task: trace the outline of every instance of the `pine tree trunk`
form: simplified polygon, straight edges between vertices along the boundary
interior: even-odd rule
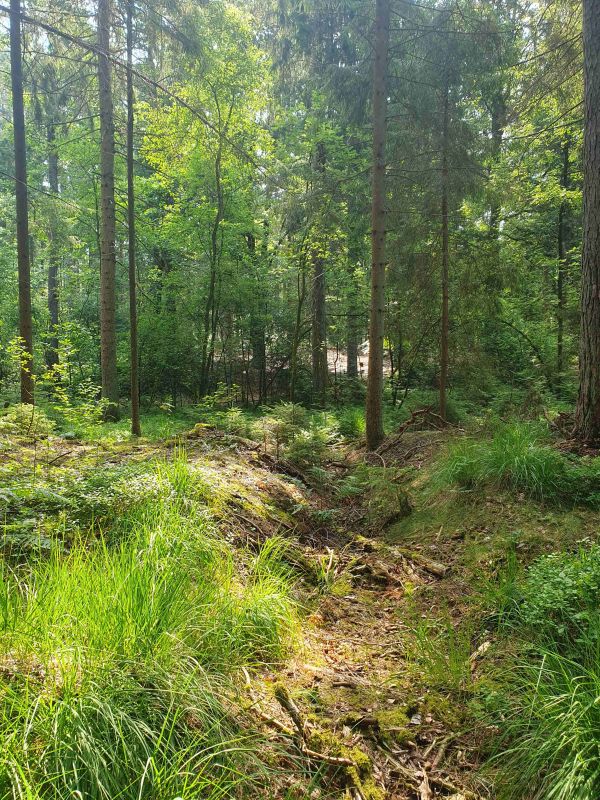
[[[358,335],[356,321],[356,317],[354,313],[350,311],[347,324],[347,376],[350,378],[358,378]]]
[[[19,329],[22,349],[20,375],[20,395],[22,403],[34,404],[33,355],[33,341],[31,295],[29,238],[27,168],[24,111],[21,41],[20,0],[10,0],[10,50],[15,170],[16,222],[19,308]]]
[[[117,420],[119,415],[118,405],[119,395],[117,368],[116,327],[115,321],[116,305],[115,203],[114,192],[114,120],[111,81],[110,44],[110,0],[98,0],[97,19],[98,56],[97,60],[99,95],[100,125],[100,325],[102,397],[108,402],[105,413],[105,420]]]
[[[446,80],[443,101],[442,139],[441,203],[442,239],[442,302],[441,325],[440,360],[439,413],[444,421],[447,416],[447,392],[449,349],[449,234],[448,211],[448,190],[449,176],[448,159],[449,137],[449,86]]]
[[[49,322],[49,334],[48,345],[46,349],[46,363],[48,370],[52,371],[58,363],[58,339],[57,332],[59,320],[59,277],[60,259],[56,220],[53,218],[50,232],[49,253],[47,282]],[[55,144],[55,128],[56,120],[52,117],[47,124],[48,166],[48,181],[50,190],[53,195],[57,196],[59,192],[58,169],[58,151]],[[55,213],[53,209],[52,213],[54,218]]]
[[[373,73],[373,131],[372,224],[372,255],[368,377],[366,407],[366,423],[367,445],[370,450],[376,449],[383,439],[383,353],[385,298],[385,273],[386,269],[385,254],[385,154],[386,132],[386,94],[390,17],[390,0],[377,0],[376,5],[374,62]]]
[[[575,435],[583,441],[600,442],[600,0],[583,0],[584,78],[585,87],[584,110],[585,127],[583,163],[584,175],[583,198],[583,241],[582,264],[581,322],[579,371],[580,383],[575,422]]]
[[[557,299],[557,381],[559,388],[562,384],[564,376],[564,325],[565,303],[565,273],[568,255],[568,224],[567,220],[568,206],[566,199],[562,199],[559,210],[557,241],[558,259],[558,265],[556,291]],[[570,151],[570,142],[568,136],[563,143],[562,150],[562,157],[563,161],[561,179],[561,187],[565,190],[569,189],[570,175],[569,165]]]
[[[319,241],[315,246],[312,253],[313,278],[312,285],[312,313],[311,336],[312,381],[313,399],[321,405],[325,405],[328,379],[327,342],[326,297],[325,259],[323,254],[322,245]],[[317,142],[314,160],[314,169],[318,176],[324,176],[327,157],[325,146],[322,142]]]
[[[501,207],[499,198],[493,189],[490,195],[490,211],[488,235],[492,246],[492,260],[493,267],[489,275],[489,287],[495,294],[499,292],[502,286],[500,267],[500,227]],[[493,100],[491,115],[491,155],[492,163],[496,166],[502,151],[502,144],[506,119],[506,102],[503,91],[499,91]]]
[[[312,329],[311,334],[312,368],[313,395],[316,402],[322,405],[325,403],[328,378],[327,345],[326,340],[327,327],[325,305],[326,301],[325,268],[324,258],[318,253],[313,253]]]
[[[141,436],[141,430],[139,400],[137,307],[136,284],[136,254],[135,209],[133,146],[134,128],[134,97],[132,67],[133,41],[133,0],[129,0],[127,7],[127,185],[128,237],[129,308],[130,316],[130,382],[131,404],[131,425],[132,435]]]

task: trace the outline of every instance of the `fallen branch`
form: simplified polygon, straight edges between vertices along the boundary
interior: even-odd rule
[[[432,800],[433,796],[430,785],[429,781],[428,776],[425,770],[423,768],[422,773],[422,779],[419,785],[419,800]]]
[[[442,578],[446,576],[450,571],[450,567],[439,562],[430,559],[417,552],[411,551],[404,548],[394,548],[409,560],[416,564],[437,577]]]
[[[291,718],[302,740],[306,742],[306,736],[307,724],[302,718],[300,711],[286,688],[281,684],[275,687],[274,695],[280,704],[287,712]]]
[[[335,766],[356,768],[356,764],[352,759],[330,755],[313,750],[306,744],[305,733],[306,726],[302,719],[298,708],[284,687],[279,687],[275,694],[279,701],[292,718],[297,730],[295,731],[288,727],[277,719],[263,711],[252,689],[249,673],[246,668],[242,668],[246,684],[252,703],[251,708],[260,719],[284,735],[294,740],[301,753],[307,757],[316,760]],[[364,800],[363,796],[359,793],[360,797]]]
[[[409,419],[400,425],[395,435],[380,445],[375,452],[379,455],[394,446],[401,439],[403,435],[414,423],[419,416],[424,416],[431,413],[431,406],[412,411]]]
[[[54,458],[50,460],[47,462],[47,466],[49,466],[55,463],[62,458],[65,457],[73,452],[74,451],[71,450],[61,453]]]

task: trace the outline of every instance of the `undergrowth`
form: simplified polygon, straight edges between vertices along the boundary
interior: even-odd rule
[[[53,544],[48,555],[30,559],[26,565],[4,561],[0,574],[0,735],[3,744],[0,762],[0,798],[49,798],[84,797],[94,800],[200,798],[212,799],[237,796],[244,786],[269,784],[269,751],[239,713],[233,679],[237,669],[278,661],[294,642],[296,623],[280,541],[271,539],[257,553],[237,554],[216,536],[206,504],[206,488],[181,455],[171,464],[163,464],[153,473],[150,496],[130,504],[110,526],[90,534],[82,528],[65,549]]]
[[[495,677],[496,689],[491,707],[491,720],[500,732],[490,764],[497,770],[496,781],[499,797],[562,800],[592,800],[600,795],[600,640],[600,551],[597,545],[575,553],[559,553],[540,557],[521,577],[513,570],[498,582],[497,606],[502,612],[501,639],[508,651]]]
[[[438,491],[446,485],[456,485],[465,489],[487,489],[506,490],[523,493],[526,497],[549,503],[571,505],[580,504],[595,507],[600,506],[600,467],[595,460],[572,459],[552,447],[547,428],[541,424],[520,422],[509,424],[501,424],[496,427],[491,438],[463,438],[453,443],[439,462],[433,474],[431,483],[432,491]]]

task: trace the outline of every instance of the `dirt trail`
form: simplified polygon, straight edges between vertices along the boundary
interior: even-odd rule
[[[355,781],[355,771],[330,765],[332,795],[315,792],[310,797],[346,797],[355,800],[426,800],[437,797],[452,797],[456,800],[478,798],[472,782],[471,736],[461,734],[461,712],[449,695],[422,685],[411,650],[412,628],[430,609],[462,594],[460,579],[452,569],[452,547],[401,548],[386,543],[383,535],[360,536],[361,515],[349,508],[344,511],[344,523],[333,527],[316,523],[313,517],[325,518],[332,499],[278,473],[271,460],[266,470],[258,453],[237,453],[236,471],[271,496],[277,508],[288,507],[289,492],[296,500],[292,526],[278,529],[272,517],[267,526],[301,546],[305,563],[319,564],[320,587],[309,579],[299,598],[307,606],[302,645],[283,673],[266,673],[253,679],[252,691],[266,727],[294,725],[285,701],[277,700],[277,687],[283,685],[299,714],[306,739],[314,749],[357,762],[359,779]],[[432,442],[414,437],[406,446],[417,463],[425,458]],[[266,535],[265,521],[252,517],[252,528]]]

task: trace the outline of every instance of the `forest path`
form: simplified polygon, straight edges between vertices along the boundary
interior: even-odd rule
[[[331,756],[355,759],[359,769],[329,769],[330,778],[307,794],[306,783],[291,772],[285,798],[349,798],[353,800],[429,800],[440,796],[466,800],[479,797],[472,784],[474,737],[466,730],[460,686],[449,692],[443,680],[430,687],[419,649],[419,637],[431,636],[431,647],[437,647],[435,622],[441,609],[452,608],[459,625],[463,600],[468,592],[460,569],[453,569],[463,542],[452,537],[430,537],[408,549],[386,541],[385,531],[373,533],[358,506],[340,507],[331,492],[318,491],[285,474],[286,464],[275,462],[255,448],[250,454],[237,450],[235,472],[252,487],[259,487],[286,516],[284,527],[274,528],[275,511],[267,521],[245,511],[244,536],[283,534],[293,548],[298,548],[305,577],[298,594],[304,613],[300,648],[282,670],[269,670],[253,677],[250,691],[267,730],[291,725],[297,711],[308,747]],[[418,467],[429,457],[437,445],[427,436],[409,434],[403,448]],[[441,652],[436,668],[444,670],[448,654]],[[308,761],[314,769],[324,766],[317,760]],[[294,496],[293,510],[285,499]],[[360,535],[360,530],[370,530],[371,536]],[[467,651],[467,672],[472,667]],[[225,528],[232,518],[223,517]],[[292,700],[292,716],[286,703]]]
[[[387,508],[380,528],[368,517],[369,495],[343,500],[335,491],[336,482],[365,458],[363,453],[348,453],[347,464],[331,463],[327,479],[313,486],[309,477],[263,450],[263,445],[199,425],[193,432],[159,442],[129,441],[104,445],[56,440],[37,455],[44,471],[80,469],[84,461],[98,469],[185,457],[199,482],[210,487],[210,507],[222,535],[234,545],[253,548],[276,534],[287,542],[289,562],[297,579],[295,593],[301,611],[299,639],[288,661],[248,676],[249,684],[240,683],[240,695],[254,724],[276,740],[289,755],[286,785],[277,786],[276,800],[305,800],[309,797],[336,800],[429,800],[436,797],[473,798],[473,737],[465,731],[464,698],[460,684],[450,689],[438,672],[445,669],[449,654],[429,652],[430,664],[423,662],[423,637],[431,639],[431,648],[441,647],[435,622],[441,609],[450,609],[458,625],[468,588],[461,565],[463,539],[432,529],[394,545],[390,530],[406,510]],[[417,476],[439,445],[438,433],[408,432],[385,459],[412,468]],[[357,768],[302,754],[303,747],[330,758],[350,759]],[[298,740],[293,708],[301,721],[304,743]]]

